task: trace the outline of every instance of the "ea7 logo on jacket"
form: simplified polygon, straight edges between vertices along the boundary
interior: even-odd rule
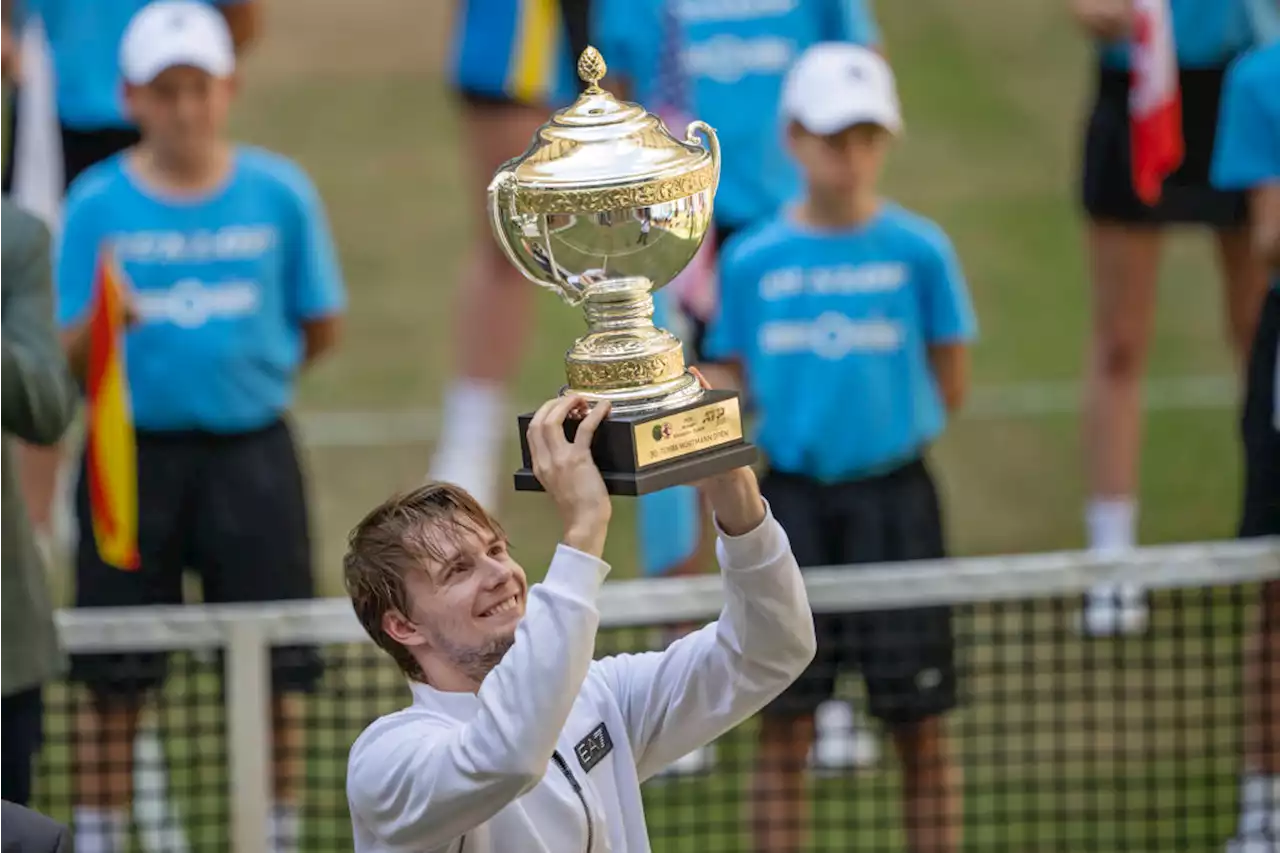
[[[613,748],[613,742],[603,721],[575,746],[575,753],[584,772],[588,772],[609,754]]]

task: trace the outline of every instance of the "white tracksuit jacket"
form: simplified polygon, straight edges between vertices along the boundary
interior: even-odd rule
[[[350,753],[347,788],[357,853],[643,853],[650,850],[639,783],[750,717],[798,677],[816,653],[813,620],[798,566],[780,524],[768,512],[764,523],[741,537],[718,536],[717,553],[724,577],[726,603],[719,619],[662,651],[592,660],[599,618],[596,601],[608,564],[561,544],[542,583],[530,587],[526,614],[517,629],[514,645],[483,682],[477,694],[441,692],[421,683],[412,683],[413,705],[374,721],[355,742]]]

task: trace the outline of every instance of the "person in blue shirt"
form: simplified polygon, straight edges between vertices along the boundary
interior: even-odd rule
[[[430,464],[430,478],[461,484],[488,509],[495,509],[502,445],[512,437],[515,420],[508,417],[507,387],[517,371],[533,320],[534,288],[506,258],[491,235],[487,206],[487,186],[503,163],[522,152],[552,111],[571,102],[583,84],[576,76],[576,61],[588,42],[588,17],[593,0],[458,0],[447,73],[461,108],[461,138],[466,161],[468,193],[476,225],[456,304],[453,378],[443,397],[441,434]]]
[[[63,187],[68,187],[87,168],[138,142],[138,130],[125,108],[118,56],[122,36],[131,17],[150,0],[4,0],[4,30],[6,50],[16,55],[18,33],[29,18],[39,18],[44,28],[53,70],[54,112],[58,127],[51,131],[60,142],[60,152]],[[65,508],[59,506],[58,473],[65,463],[63,446],[37,447],[21,443],[17,457],[23,491],[42,542],[52,542]],[[259,0],[205,0],[217,6],[231,30],[238,51],[244,48],[258,35]],[[8,195],[18,169],[48,168],[50,160],[42,155],[33,158],[21,156],[21,145],[5,145],[2,190]],[[17,140],[19,122],[49,120],[45,115],[19,115],[20,93],[12,92],[6,106],[9,141]],[[30,84],[36,68],[19,65],[18,85]]]
[[[1184,152],[1180,166],[1164,180],[1159,200],[1149,205],[1138,196],[1132,177],[1130,38],[1135,19],[1134,0],[1070,0],[1077,21],[1097,46],[1096,92],[1084,135],[1081,189],[1092,292],[1092,326],[1087,358],[1082,430],[1088,500],[1084,514],[1088,548],[1110,555],[1133,547],[1136,541],[1138,472],[1141,436],[1142,378],[1152,330],[1163,238],[1168,226],[1195,224],[1213,230],[1222,277],[1230,343],[1241,365],[1245,362],[1265,284],[1265,274],[1249,251],[1244,193],[1212,186],[1209,173],[1218,138],[1218,111],[1225,68],[1254,43],[1260,24],[1252,0],[1168,0],[1178,71]],[[1131,586],[1098,586],[1087,595],[1080,626],[1090,636],[1143,632],[1148,622],[1148,606],[1143,591]]]
[[[168,0],[147,5],[129,23],[120,52],[128,109],[141,130],[140,144],[87,170],[70,188],[56,266],[57,316],[73,368],[83,374],[87,360],[88,319],[99,265],[113,262],[124,278],[133,325],[124,337],[124,357],[136,438],[140,568],[121,571],[102,560],[94,540],[86,469],[81,469],[76,501],[80,535],[76,555],[76,607],[180,604],[184,567],[200,572],[206,602],[264,601],[309,598],[314,595],[304,481],[286,418],[297,374],[334,347],[346,296],[325,214],[314,186],[298,166],[277,154],[233,144],[223,136],[236,84],[233,41],[224,19],[211,6],[190,0]],[[88,853],[122,853],[131,789],[133,740],[143,699],[165,679],[166,659],[160,653],[73,656],[71,678],[87,686],[94,699],[78,718],[75,829],[77,848]],[[272,658],[276,768],[270,839],[276,852],[296,850],[302,694],[321,674],[315,649],[275,649]]]
[[[892,72],[876,52],[844,43],[811,46],[790,71],[781,102],[787,137],[806,184],[802,200],[737,237],[727,246],[721,272],[721,305],[708,336],[706,376],[717,387],[737,376],[758,417],[754,438],[769,466],[761,487],[803,567],[942,558],[946,554],[939,502],[924,456],[966,394],[970,346],[977,324],[960,265],[949,240],[936,224],[878,196],[877,181],[891,138],[902,126]],[[954,851],[959,846],[960,787],[941,719],[958,702],[951,610],[942,607],[817,617],[819,652],[810,670],[763,712],[754,783],[753,821],[759,850],[792,851],[803,848],[804,763],[813,733],[815,709],[832,695],[840,668],[855,664],[865,679],[870,713],[885,723],[902,763],[906,838],[910,851]]]
[[[1247,369],[1246,394],[1241,424],[1245,461],[1245,488],[1239,533],[1240,537],[1280,536],[1280,46],[1278,42],[1244,55],[1229,71],[1223,93],[1218,145],[1212,166],[1212,182],[1225,190],[1248,193],[1252,245],[1270,271],[1271,285],[1262,309]],[[1280,582],[1265,584],[1262,597],[1261,637],[1250,646],[1249,674],[1245,677],[1247,717],[1238,833],[1227,853],[1269,853],[1280,847],[1280,666]]]

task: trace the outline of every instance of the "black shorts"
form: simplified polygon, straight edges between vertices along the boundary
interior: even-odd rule
[[[230,435],[195,432],[138,432],[137,443],[140,569],[124,572],[101,561],[93,537],[83,460],[75,499],[80,535],[76,557],[77,579],[76,606],[87,608],[182,604],[184,569],[200,573],[206,603],[261,602],[303,599],[314,597],[310,542],[303,479],[289,427],[282,421],[255,432]],[[102,695],[134,695],[161,685],[168,669],[164,652],[72,655],[71,677]],[[284,691],[309,690],[322,673],[316,649],[279,647],[272,650],[274,688]]]
[[[1246,537],[1280,535],[1280,426],[1276,399],[1280,368],[1280,288],[1272,287],[1267,295],[1261,312],[1248,367],[1246,398],[1241,423],[1242,436],[1245,454],[1245,487],[1239,536]]]
[[[856,668],[863,674],[871,715],[890,725],[911,724],[944,713],[957,705],[957,681],[951,608],[942,606],[845,614],[815,614],[818,653],[806,672],[764,711],[776,715],[808,714],[833,696],[841,669]],[[923,460],[917,460],[878,477],[827,485],[802,476],[771,472],[764,477],[761,487],[774,515],[787,533],[794,553],[801,568],[942,558],[945,552],[941,511],[934,483]]]
[[[86,169],[138,143],[141,137],[136,129],[129,128],[109,128],[90,130],[78,130],[62,126],[61,131],[64,188],[68,187]],[[3,171],[3,193],[8,194],[11,190],[15,165],[13,140],[17,138],[18,125],[21,120],[18,107],[19,96],[15,90],[11,95],[6,106],[7,139],[11,142],[5,148]]]
[[[1184,223],[1208,225],[1219,230],[1243,225],[1246,217],[1245,193],[1215,189],[1209,182],[1217,130],[1220,98],[1225,68],[1181,70],[1179,74],[1182,102],[1182,118],[1185,154],[1182,165],[1165,181],[1161,200],[1154,206],[1148,206],[1137,197],[1132,181],[1129,118],[1129,71],[1100,68],[1094,107],[1087,126],[1083,152],[1082,197],[1084,208],[1092,220],[1155,225]]]
[[[5,696],[0,701],[2,716],[2,730],[0,734],[0,798],[25,806],[31,803],[33,762],[43,743],[43,718],[44,708],[42,688],[37,686]]]

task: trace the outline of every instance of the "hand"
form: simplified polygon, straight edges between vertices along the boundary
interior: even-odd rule
[[[7,82],[15,82],[19,80],[21,75],[21,63],[20,44],[8,23],[3,23],[2,28],[2,53],[0,53],[0,61],[3,80]]]
[[[765,507],[755,472],[747,465],[704,479],[697,484],[707,497],[718,525],[726,535],[739,536],[754,530],[765,518]],[[706,377],[696,368],[691,366],[690,371],[697,378],[704,389],[711,390],[711,386]]]
[[[612,507],[603,479],[591,455],[591,442],[599,423],[607,416],[610,406],[608,402],[599,402],[588,412],[588,402],[581,396],[571,395],[548,401],[539,408],[529,424],[527,435],[533,471],[539,482],[556,503],[564,526],[564,544],[598,557],[602,554]],[[564,432],[565,418],[571,416],[582,418],[573,442],[567,439]]]
[[[1073,0],[1072,9],[1076,20],[1092,35],[1104,41],[1117,41],[1127,37],[1131,32],[1134,17],[1132,0]]]

